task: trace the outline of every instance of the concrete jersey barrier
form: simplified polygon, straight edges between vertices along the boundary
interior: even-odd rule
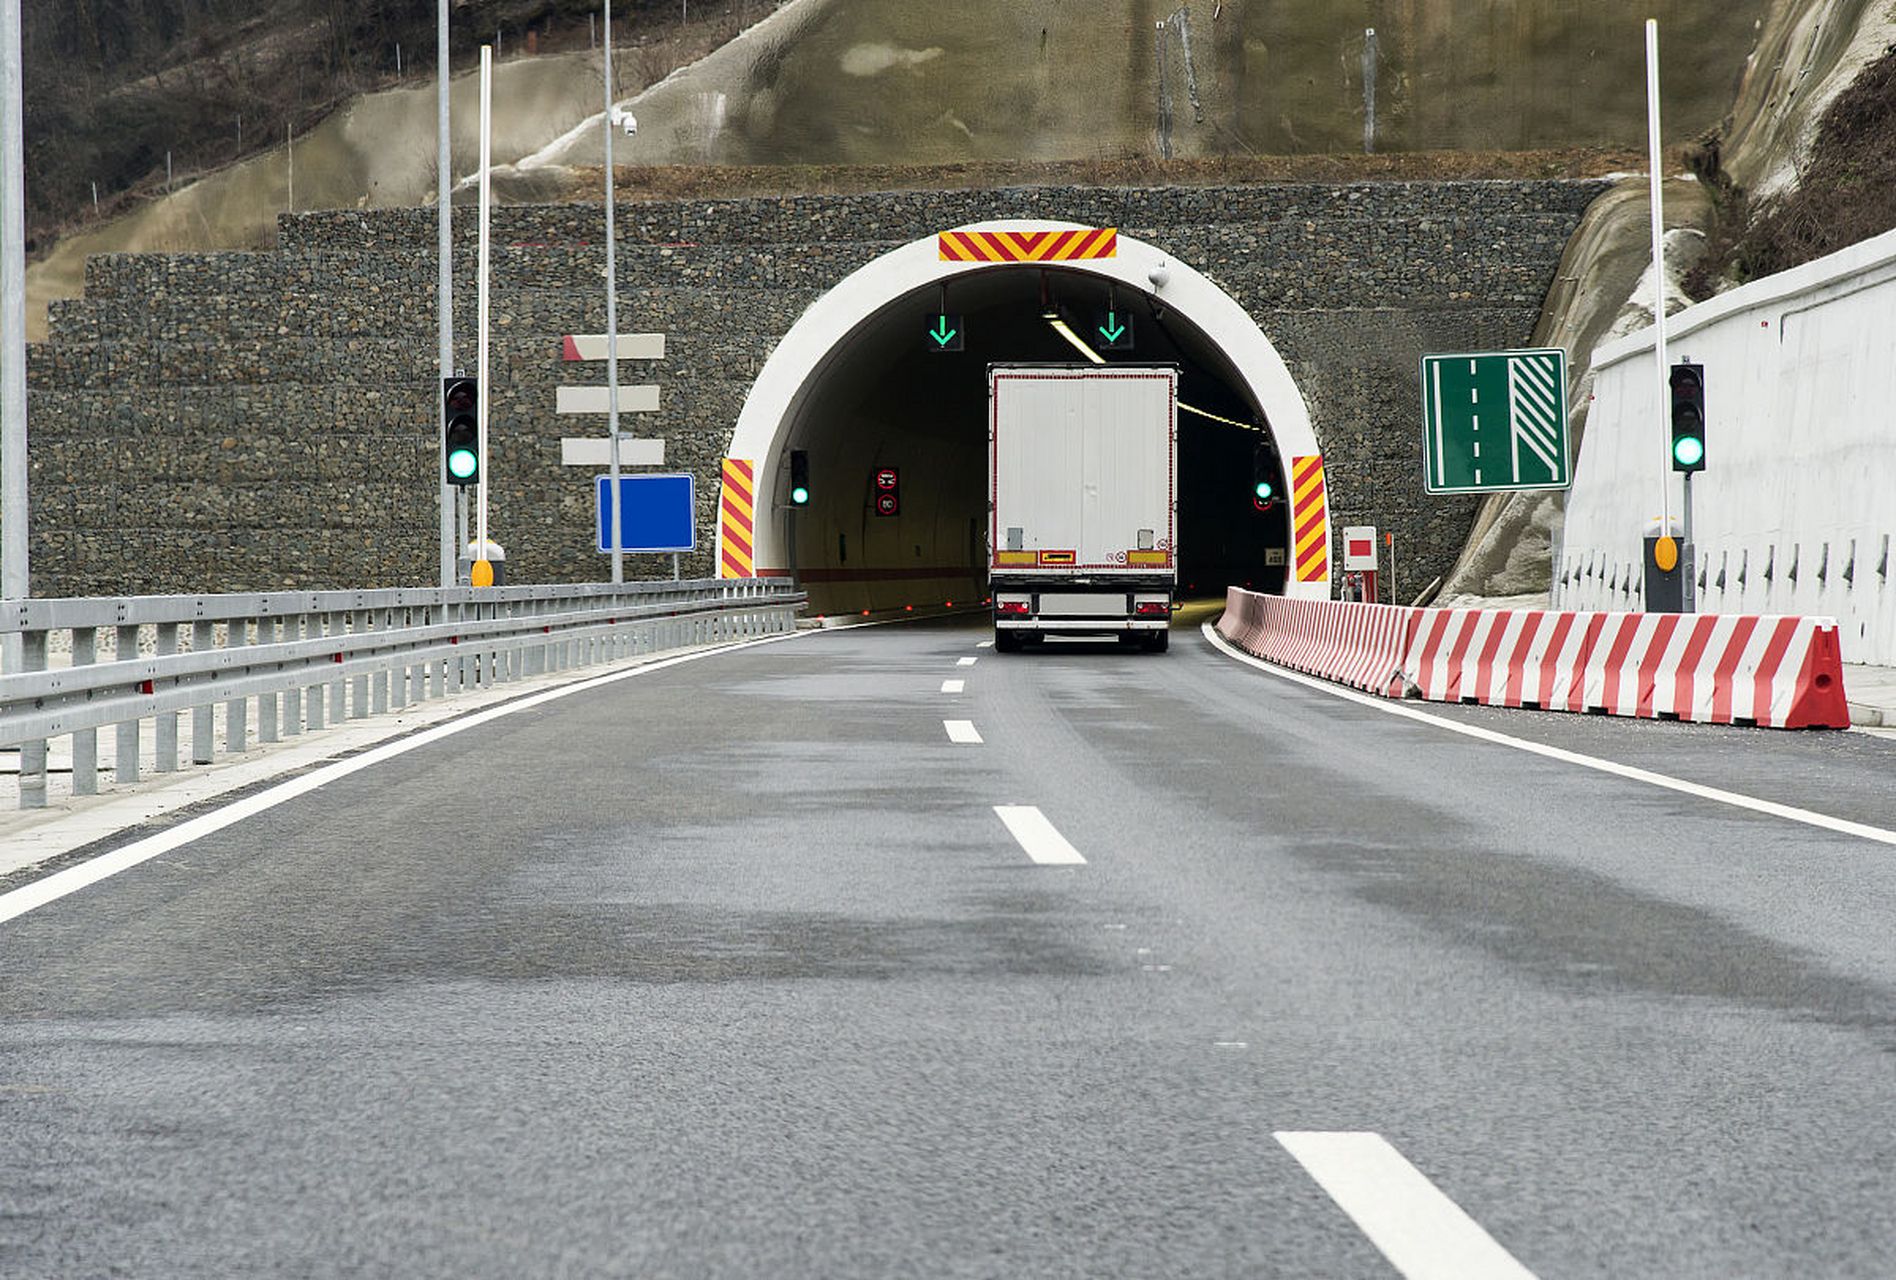
[[[1424,609],[1336,601],[1300,602],[1232,588],[1218,629],[1231,643],[1275,662],[1385,696],[1415,696],[1428,700],[1785,728],[1849,726],[1837,627],[1832,619],[1795,616],[1658,614],[1535,610]]]

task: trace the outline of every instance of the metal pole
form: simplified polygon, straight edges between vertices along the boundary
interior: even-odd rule
[[[1692,472],[1688,471],[1682,475],[1683,496],[1682,503],[1682,541],[1681,562],[1683,574],[1682,589],[1682,613],[1696,613],[1696,571],[1693,533]]]
[[[293,149],[293,126],[286,121],[286,167],[287,211],[294,213],[294,172]]]
[[[437,298],[440,380],[453,376],[451,163],[448,0],[437,0],[437,236],[438,258]],[[438,491],[439,573],[441,588],[453,587],[456,580],[455,524],[445,460],[445,401],[438,398],[438,446],[437,451]],[[445,382],[437,397],[445,396]]]
[[[607,378],[608,383],[609,483],[607,511],[611,550],[611,583],[623,582],[623,557],[620,504],[620,437],[617,368],[615,214],[613,159],[613,103],[611,2],[606,0],[603,6],[605,109],[604,129]]]
[[[1366,28],[1365,33],[1365,43],[1362,61],[1365,106],[1364,129],[1364,154],[1374,153],[1377,62],[1377,40],[1375,28]]]
[[[488,392],[489,342],[490,201],[492,46],[482,46],[480,65],[480,106],[477,313],[477,378],[481,393],[477,398],[479,454],[476,544],[473,559],[478,562],[487,558],[489,469],[489,397]]]
[[[21,58],[20,0],[0,0],[0,474],[0,599],[23,599],[29,595],[27,426],[25,373],[23,73]],[[21,669],[23,647],[20,632],[7,634],[0,669],[13,673]]]
[[[1665,272],[1663,252],[1663,224],[1657,21],[1649,18],[1645,24],[1647,77],[1653,299],[1655,370],[1658,393],[1656,417],[1664,461],[1660,470],[1661,514],[1660,537],[1670,536],[1670,442],[1667,424],[1669,387],[1665,316]]]

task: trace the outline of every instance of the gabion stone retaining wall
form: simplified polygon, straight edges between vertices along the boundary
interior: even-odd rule
[[[422,209],[285,216],[273,252],[102,256],[88,263],[84,298],[54,304],[48,341],[29,351],[33,593],[42,596],[362,587],[433,583],[437,575],[435,214]],[[1246,307],[1285,358],[1307,399],[1326,458],[1334,525],[1373,521],[1398,533],[1405,586],[1442,573],[1460,548],[1474,503],[1421,494],[1417,358],[1426,351],[1505,349],[1527,343],[1565,243],[1603,183],[1474,182],[1135,189],[1060,187],[664,202],[619,210],[619,329],[668,333],[664,413],[629,420],[628,431],[666,437],[667,466],[698,476],[700,552],[685,559],[686,577],[712,574],[718,465],[751,381],[775,343],[810,303],[860,265],[904,243],[959,224],[1004,217],[1058,218],[1120,228],[1208,274]],[[490,375],[492,514],[518,581],[597,580],[590,473],[560,467],[558,438],[591,429],[553,417],[554,387],[581,380],[559,359],[561,334],[604,330],[602,218],[597,205],[501,207],[493,215]],[[474,218],[456,218],[456,359],[474,365]],[[633,363],[620,376],[632,383],[652,376]]]

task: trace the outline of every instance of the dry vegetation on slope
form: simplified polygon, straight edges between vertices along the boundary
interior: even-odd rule
[[[1753,201],[1719,169],[1717,143],[1709,142],[1689,153],[1695,169],[1714,194],[1716,215],[1705,256],[1684,282],[1693,298],[1708,298],[1723,282],[1738,283],[1779,272],[1896,228],[1896,84],[1896,47],[1892,47],[1858,76],[1822,113],[1809,158],[1799,167],[1795,185],[1768,199]]]

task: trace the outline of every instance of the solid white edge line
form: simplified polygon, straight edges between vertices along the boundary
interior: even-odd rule
[[[1534,1280],[1533,1276],[1483,1228],[1377,1132],[1275,1132],[1274,1136],[1407,1280]]]
[[[1646,784],[1743,809],[1889,845],[1896,845],[1896,831],[1890,830],[1707,786],[1632,766],[1515,737],[1482,727],[1463,723],[1297,672],[1239,650],[1217,633],[1209,621],[1200,627],[1207,640],[1228,656],[1283,679],[1399,717],[1426,723],[1455,733]]]
[[[952,743],[980,744],[984,741],[971,720],[943,720],[944,728]]]
[[[1084,865],[1087,861],[1057,830],[1037,807],[1029,805],[995,805],[994,811],[1032,861],[1044,865]]]
[[[366,768],[494,720],[577,693],[699,659],[818,633],[793,632],[689,653],[589,678],[470,714],[321,767],[124,846],[32,882],[0,896],[0,924],[116,874]]]
[[[949,679],[942,682],[940,692],[946,694],[957,694],[965,691],[965,681],[958,679]]]

